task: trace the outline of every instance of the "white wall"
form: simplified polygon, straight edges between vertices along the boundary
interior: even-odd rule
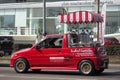
[[[16,10],[15,19],[15,27],[26,27],[26,9],[18,9]]]

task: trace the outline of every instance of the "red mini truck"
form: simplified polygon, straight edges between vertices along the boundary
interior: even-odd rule
[[[86,75],[92,75],[98,73],[100,73],[104,71],[104,69],[108,68],[108,66],[109,60],[104,48],[99,42],[94,42],[92,38],[87,35],[83,34],[70,33],[67,33],[63,34],[51,34],[47,35],[37,43],[32,46],[31,48],[23,49],[19,51],[13,53],[10,60],[10,66],[15,69],[16,72],[21,73],[27,72],[29,69],[34,71],[45,70],[79,70],[80,73]],[[92,14],[90,15],[93,17],[89,20],[84,17],[86,21],[86,22],[91,20],[91,22],[96,22],[100,21],[101,22],[102,17],[98,16],[100,15],[94,16],[93,12],[88,15]],[[61,15],[61,18],[65,16],[63,15]],[[83,12],[86,14],[89,14],[85,12]],[[95,20],[98,19],[99,17],[99,20]],[[69,17],[68,14],[67,16]],[[98,18],[93,18],[96,17]],[[62,18],[61,20],[63,21]],[[81,19],[80,21],[82,21]]]

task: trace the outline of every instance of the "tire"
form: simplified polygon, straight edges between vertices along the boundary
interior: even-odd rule
[[[28,63],[25,59],[20,58],[16,60],[14,64],[14,70],[18,73],[23,73],[27,72],[29,68],[29,64]]]
[[[93,63],[89,60],[84,60],[80,62],[78,68],[80,73],[84,75],[93,75],[95,73],[95,69]]]

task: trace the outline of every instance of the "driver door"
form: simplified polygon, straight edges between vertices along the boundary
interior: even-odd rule
[[[47,66],[51,67],[60,66],[58,67],[63,66],[61,67],[66,66],[67,66],[71,64],[72,60],[73,59],[69,60],[66,60],[72,55],[70,54],[66,54],[63,52],[67,51],[62,47],[63,43],[63,41],[62,41],[62,45],[61,46],[61,41],[60,40],[64,40],[63,39],[63,37],[61,36],[53,36],[55,37],[51,36],[53,37],[49,37],[44,40],[45,41],[40,42],[37,46],[38,48],[33,51],[35,53],[32,53],[32,59],[34,66],[45,67],[49,67]],[[48,43],[52,43],[53,41],[54,45],[55,46],[50,47],[52,46]],[[60,41],[60,44],[58,43]]]

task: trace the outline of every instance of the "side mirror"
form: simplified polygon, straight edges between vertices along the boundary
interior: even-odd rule
[[[40,49],[41,47],[41,45],[37,45],[36,48],[36,49]]]

